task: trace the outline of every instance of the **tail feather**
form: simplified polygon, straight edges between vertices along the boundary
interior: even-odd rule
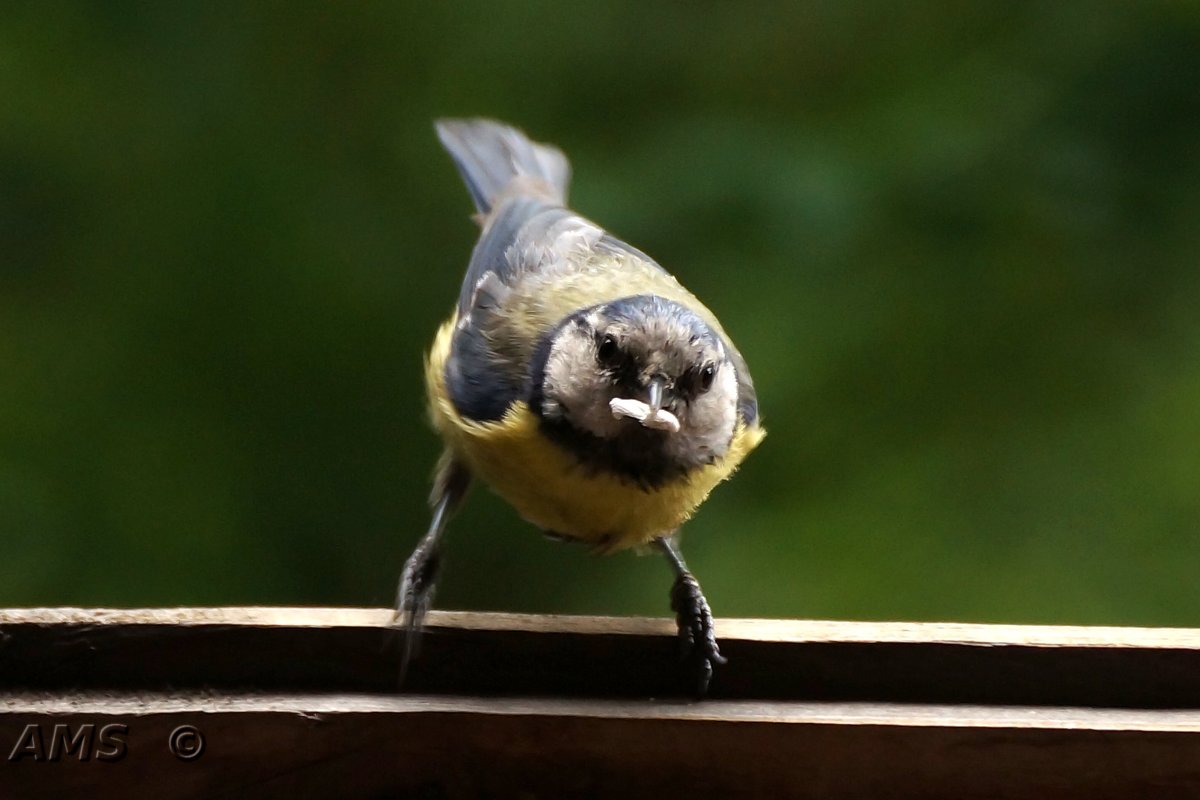
[[[455,162],[480,213],[488,214],[498,197],[509,190],[514,180],[521,178],[534,179],[536,190],[548,195],[554,202],[565,206],[571,167],[563,153],[551,145],[535,143],[517,129],[488,119],[443,119],[434,123],[438,137]]]

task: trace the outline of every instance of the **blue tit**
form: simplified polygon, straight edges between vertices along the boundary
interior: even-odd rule
[[[433,480],[431,526],[403,568],[396,615],[405,632],[404,665],[432,597],[439,564],[439,545],[447,522],[477,477],[513,506],[522,517],[555,538],[583,542],[602,552],[649,545],[665,554],[676,576],[670,599],[696,688],[703,694],[720,656],[709,605],[680,553],[675,534],[717,484],[728,478],[763,438],[754,387],[746,363],[711,311],[652,259],[566,207],[570,165],[558,148],[530,141],[521,131],[492,120],[437,121],[436,132],[459,170],[476,207],[481,228],[454,311],[437,332],[426,363],[425,378],[432,424],[446,444]]]

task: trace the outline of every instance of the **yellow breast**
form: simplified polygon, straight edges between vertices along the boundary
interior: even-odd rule
[[[688,519],[716,485],[730,476],[766,433],[760,427],[739,425],[725,457],[653,490],[646,490],[620,477],[587,469],[539,430],[539,420],[524,402],[514,403],[499,421],[482,423],[460,417],[450,401],[444,383],[444,368],[453,332],[453,320],[440,327],[426,365],[426,382],[432,422],[452,452],[528,521],[543,529],[591,543],[606,551],[648,543],[653,538],[673,531]]]

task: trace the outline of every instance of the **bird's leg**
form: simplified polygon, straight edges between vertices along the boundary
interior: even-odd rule
[[[430,607],[440,568],[440,542],[448,520],[465,496],[470,483],[470,473],[448,454],[444,454],[438,465],[431,500],[433,511],[429,529],[419,542],[403,567],[398,590],[393,625],[398,626],[403,634],[400,674],[402,681],[410,660],[415,652],[424,617]]]
[[[675,613],[683,658],[688,662],[695,681],[694,687],[698,696],[705,694],[715,666],[726,663],[726,659],[721,655],[716,640],[712,613],[696,578],[687,568],[673,536],[655,538],[654,545],[664,553],[674,570],[676,577],[671,593],[671,608]]]
[[[440,539],[448,518],[449,496],[443,496],[434,508],[430,526],[407,560],[402,570],[398,590],[393,624],[401,627],[402,637],[401,676],[405,673],[410,659],[416,650],[416,644],[425,615],[431,604],[440,566]]]

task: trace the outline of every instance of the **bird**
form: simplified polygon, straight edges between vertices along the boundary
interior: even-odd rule
[[[728,478],[764,437],[755,388],[745,361],[713,313],[654,259],[567,207],[570,162],[556,146],[534,142],[517,128],[490,119],[437,119],[435,132],[457,168],[474,203],[479,232],[454,310],[437,331],[424,365],[429,417],[444,446],[432,479],[430,524],[401,571],[394,621],[403,634],[402,673],[407,667],[440,574],[442,541],[447,524],[475,481],[481,481],[551,538],[584,543],[602,554],[630,548],[663,553],[675,576],[670,595],[687,679],[698,696],[705,695],[716,667],[726,662],[717,642],[712,611],[679,546],[679,530],[716,485]]]

